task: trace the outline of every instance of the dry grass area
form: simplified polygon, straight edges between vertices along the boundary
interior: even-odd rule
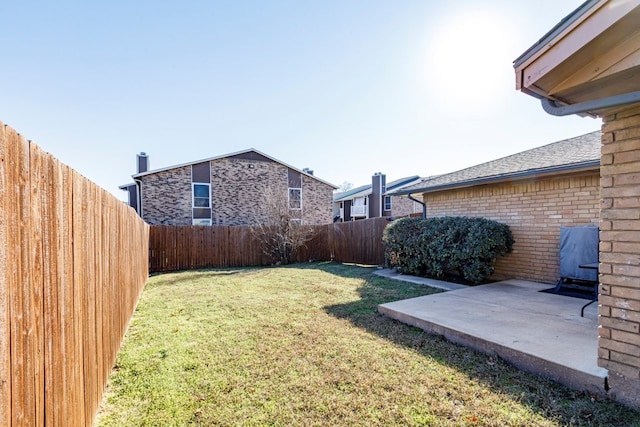
[[[326,263],[267,268],[194,271],[152,276],[140,302],[113,371],[97,422],[97,426],[234,426],[238,425],[257,426],[387,426],[391,425],[474,426],[552,426],[571,425],[616,426],[640,425],[639,413],[520,371],[502,362],[377,314],[376,307],[380,303],[437,292],[431,288],[384,279],[372,274],[371,268]]]

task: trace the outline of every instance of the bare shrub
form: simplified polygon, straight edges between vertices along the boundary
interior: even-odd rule
[[[254,237],[259,243],[264,254],[271,258],[275,264],[289,264],[295,262],[298,250],[306,246],[313,236],[313,228],[302,224],[301,211],[290,208],[290,202],[287,193],[281,189],[279,190],[270,186],[264,193],[262,214],[256,218],[251,230]]]

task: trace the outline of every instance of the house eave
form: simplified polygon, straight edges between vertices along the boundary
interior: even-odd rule
[[[637,24],[640,20],[640,0],[588,0],[559,23],[535,44],[514,61],[516,80],[516,89],[542,100],[545,110],[551,114],[562,115],[574,114],[600,116],[607,114],[612,108],[633,103],[635,99],[627,95],[640,91],[640,28]]]
[[[566,30],[584,16],[587,11],[597,4],[600,0],[587,0],[572,12],[564,18],[549,31],[539,40],[516,59],[514,61],[514,67],[517,68],[544,49],[553,45],[555,40]]]
[[[128,191],[129,187],[137,185],[134,183],[130,183],[128,184],[120,185],[118,188],[124,191]]]
[[[334,202],[338,202],[350,200],[357,198],[363,197],[367,197],[372,194],[372,190],[368,188],[368,190],[361,191],[356,193],[350,194],[346,196],[334,200]]]

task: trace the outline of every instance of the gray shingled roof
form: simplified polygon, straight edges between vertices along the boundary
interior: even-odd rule
[[[370,195],[372,192],[372,183],[343,192],[334,194],[333,199],[334,202],[349,200],[358,197],[364,197]],[[386,184],[387,191],[384,195],[394,193],[395,187],[404,188],[407,184],[419,179],[418,174],[413,176],[405,177],[390,182]]]
[[[425,178],[415,185],[404,187],[393,194],[404,194],[421,193],[517,179],[552,173],[569,172],[579,170],[600,168],[600,156],[601,132],[597,131],[588,134],[560,141],[454,172],[429,178]]]

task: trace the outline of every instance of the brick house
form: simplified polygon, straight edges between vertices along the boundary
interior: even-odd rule
[[[599,281],[598,364],[608,370],[609,393],[615,400],[640,408],[640,77],[640,0],[617,1],[611,0],[591,0],[584,3],[551,30],[514,62],[517,89],[540,100],[546,113],[558,116],[577,114],[599,117],[603,120],[601,145]]]
[[[561,226],[593,225],[598,223],[599,205],[600,131],[553,143],[458,171],[426,179],[395,192],[395,194],[413,194],[424,201],[428,217],[455,216],[483,217],[509,225],[515,240],[513,252],[497,260],[494,278],[514,278],[552,283],[559,279],[559,242]]]
[[[133,175],[134,183],[119,187],[128,193],[129,203],[148,224],[155,225],[250,225],[267,215],[265,208],[266,197],[282,197],[283,202],[288,204],[291,214],[303,224],[321,224],[330,223],[332,219],[332,193],[336,186],[320,179],[307,169],[299,170],[254,149],[248,150],[154,170],[148,170],[148,156],[144,153],[137,155],[138,171]]]
[[[420,177],[416,175],[398,179],[387,183],[385,174],[378,172],[373,175],[371,184],[358,187],[344,192],[334,193],[333,200],[334,210],[333,208],[334,222],[338,221],[342,222],[370,218],[387,216],[392,217],[404,216],[414,213],[421,212],[421,207],[414,201],[402,196],[391,196],[394,191],[419,182]]]

